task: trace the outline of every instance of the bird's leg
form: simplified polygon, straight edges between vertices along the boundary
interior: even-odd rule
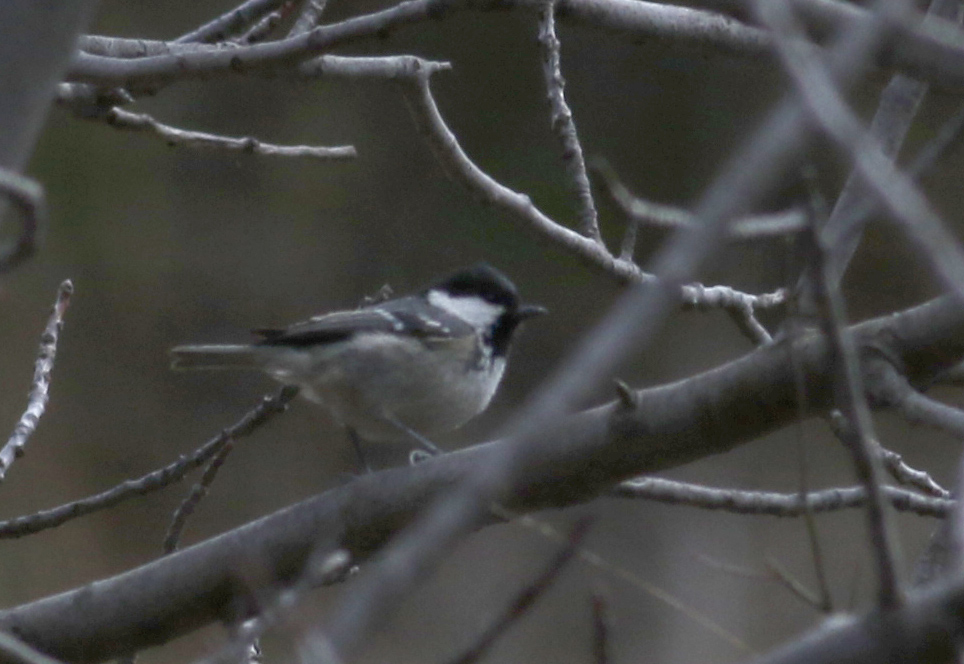
[[[417,432],[406,425],[393,416],[387,414],[383,414],[384,420],[408,436],[423,448],[426,452],[432,456],[437,456],[443,454],[442,450],[423,435]]]
[[[372,470],[364,451],[362,438],[358,434],[353,427],[346,427],[347,434],[357,455],[360,465],[366,474],[371,473]]]

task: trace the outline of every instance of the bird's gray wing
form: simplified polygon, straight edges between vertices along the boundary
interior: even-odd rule
[[[403,334],[426,340],[439,340],[462,337],[473,332],[472,327],[460,318],[440,312],[426,303],[422,298],[408,297],[350,311],[339,311],[315,317],[284,328],[252,330],[261,337],[259,345],[305,346],[332,343],[345,340],[357,334],[380,332],[391,334]]]

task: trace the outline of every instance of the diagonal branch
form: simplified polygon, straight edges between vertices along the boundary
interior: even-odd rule
[[[247,435],[275,415],[284,411],[297,392],[295,388],[285,387],[274,397],[266,397],[234,425],[226,429],[193,452],[162,468],[135,479],[128,480],[106,491],[50,509],[0,522],[0,539],[20,537],[58,526],[70,520],[111,507],[133,497],[145,495],[164,488],[180,480],[191,471],[201,466],[213,457],[230,441]]]
[[[542,50],[543,70],[551,112],[550,124],[563,149],[562,157],[574,192],[578,202],[579,227],[582,235],[593,239],[598,243],[602,242],[598,225],[598,216],[587,173],[585,160],[573,117],[564,95],[565,82],[561,70],[560,44],[555,31],[556,0],[547,0],[541,16],[538,40]]]
[[[11,436],[0,452],[0,481],[4,480],[7,471],[16,459],[23,455],[26,443],[35,430],[46,409],[49,393],[51,375],[56,357],[58,340],[63,324],[63,318],[73,293],[73,284],[69,279],[60,285],[52,312],[42,335],[26,410],[17,423]]]
[[[590,521],[584,520],[575,526],[564,546],[555,554],[538,576],[529,583],[516,594],[498,617],[477,638],[475,642],[458,656],[450,660],[450,664],[471,664],[484,657],[498,639],[510,626],[518,621],[552,585],[567,565],[577,553],[590,525]]]

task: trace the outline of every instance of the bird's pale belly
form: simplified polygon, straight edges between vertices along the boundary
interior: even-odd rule
[[[279,381],[299,384],[306,398],[325,406],[341,424],[352,428],[366,441],[395,441],[408,439],[410,435],[395,423],[399,422],[419,434],[430,435],[454,430],[484,410],[488,405],[500,381],[505,365],[504,358],[491,359],[476,370],[475,343],[469,344],[467,339],[464,349],[454,348],[442,358],[427,364],[413,340],[387,347],[382,343],[375,352],[367,352],[365,346],[353,346],[350,351],[358,358],[341,357],[336,363],[321,357],[310,370],[278,372],[275,376]],[[477,380],[465,380],[465,372],[470,368],[478,371]]]

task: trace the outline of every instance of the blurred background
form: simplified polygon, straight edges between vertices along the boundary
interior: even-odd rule
[[[0,281],[0,379],[0,425],[12,428],[24,408],[40,334],[60,280],[72,278],[77,291],[66,317],[47,415],[3,486],[0,517],[7,518],[76,499],[167,464],[235,422],[275,385],[257,375],[171,373],[166,351],[181,342],[244,341],[250,328],[278,325],[331,309],[350,307],[388,282],[400,294],[483,259],[509,274],[527,300],[547,305],[552,315],[525,328],[501,392],[486,415],[438,443],[450,449],[484,440],[595,323],[619,291],[616,285],[475,200],[443,174],[415,130],[399,92],[391,84],[320,81],[310,84],[232,77],[172,86],[135,107],[179,127],[282,144],[355,145],[360,156],[353,162],[329,163],[176,148],[53,109],[29,170],[46,188],[53,216],[40,255]],[[604,498],[574,509],[539,515],[562,529],[587,513],[598,517],[586,544],[621,573],[574,563],[538,606],[501,641],[489,661],[589,662],[592,592],[608,597],[613,661],[703,662],[740,661],[748,654],[646,589],[651,583],[734,634],[752,651],[765,651],[813,624],[818,614],[775,583],[733,574],[725,565],[761,570],[770,556],[813,588],[813,565],[802,521],[736,516]],[[560,20],[566,91],[587,155],[607,158],[632,190],[655,201],[688,206],[786,86],[775,64],[630,40]],[[453,70],[432,79],[438,105],[470,156],[497,180],[532,197],[541,210],[568,224],[576,218],[557,144],[549,129],[535,15],[519,12],[464,12],[397,31],[385,40],[353,45],[340,54],[410,54],[452,62]],[[364,653],[364,661],[444,661],[467,646],[525,581],[535,576],[557,546],[530,530],[507,524],[471,536]],[[196,542],[344,482],[356,463],[343,434],[320,409],[299,401],[285,414],[240,443],[210,495],[187,525],[185,544]],[[117,573],[157,557],[172,513],[190,486],[186,483],[26,539],[0,541],[0,605],[9,606]],[[810,422],[666,475],[720,486],[795,491],[799,485],[796,438],[803,435],[815,486],[852,485],[847,456],[821,422]],[[713,367],[752,349],[724,313],[674,314],[655,345],[630,358],[618,376],[634,386],[655,385]],[[852,320],[896,310],[936,294],[922,264],[886,223],[873,223],[849,272],[845,288]],[[232,7],[229,1],[129,3],[102,1],[93,33],[155,39],[172,39]],[[861,514],[852,512],[818,518],[828,572],[839,609],[866,606],[874,587]],[[789,249],[775,242],[730,247],[704,279],[756,292],[773,290],[787,281]],[[884,414],[877,419],[881,440],[944,483],[951,483],[960,448],[956,442]],[[951,154],[923,183],[952,227],[959,227],[961,155]],[[214,627],[144,655],[141,662],[184,662],[223,641],[223,629]],[[930,97],[908,141],[911,155],[953,110],[951,98]],[[921,517],[900,516],[905,568],[910,571],[935,522]],[[833,200],[843,181],[847,165],[824,146],[812,154],[825,194]],[[624,219],[597,189],[603,233],[617,247]],[[332,1],[324,17],[330,22],[389,3]],[[877,73],[852,98],[867,115],[887,77]],[[308,615],[319,616],[350,583],[313,596]],[[275,637],[264,644],[268,663],[290,658],[287,639]],[[644,231],[637,252],[643,262],[664,236]],[[778,210],[800,191],[790,180],[767,206]],[[956,403],[961,396],[950,389],[939,396]],[[592,404],[613,398],[601,391]]]

